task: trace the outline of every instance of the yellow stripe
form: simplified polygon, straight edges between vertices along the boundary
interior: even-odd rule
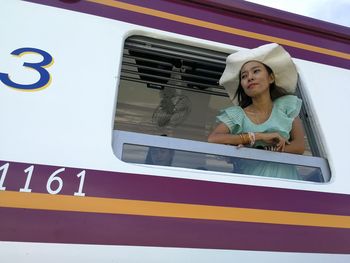
[[[293,47],[306,50],[350,60],[350,54],[333,50],[328,49],[315,46],[285,39],[257,33],[252,32],[235,28],[213,23],[201,20],[178,15],[173,14],[161,11],[130,4],[125,3],[112,0],[87,0],[87,1],[134,12],[145,14],[187,24],[194,25],[201,27],[215,30],[231,34],[238,35],[269,42],[273,42],[278,43],[282,45]]]
[[[112,214],[121,214],[145,216],[151,216],[181,218],[210,220],[233,221],[290,225],[311,226],[339,228],[350,228],[350,216],[333,215],[282,211],[257,209],[238,208],[215,206],[187,204],[164,202],[146,201],[119,199],[91,197],[79,197],[63,195],[53,195],[38,193],[24,193],[9,191],[0,191],[0,207],[19,208],[49,210]]]

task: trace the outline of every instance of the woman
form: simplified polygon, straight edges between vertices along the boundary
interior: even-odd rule
[[[224,86],[234,104],[239,104],[223,110],[217,119],[220,123],[208,137],[209,142],[259,148],[273,151],[303,154],[304,150],[304,134],[301,120],[298,116],[302,101],[294,95],[297,82],[297,73],[296,68],[289,54],[278,44],[272,43],[250,50],[245,50],[234,53],[227,58],[225,70],[220,80],[220,84]],[[296,179],[300,179],[295,167],[281,164],[255,161],[253,166],[243,162],[241,168],[243,173],[248,174]]]

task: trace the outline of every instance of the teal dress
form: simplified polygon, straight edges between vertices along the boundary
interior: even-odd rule
[[[277,132],[286,139],[289,140],[293,121],[299,114],[302,102],[299,98],[293,95],[285,95],[273,101],[273,108],[269,118],[264,123],[258,124],[253,123],[247,116],[244,111],[240,106],[232,106],[221,111],[219,116],[217,116],[217,121],[224,123],[229,129],[231,134],[238,134],[250,132],[255,132],[266,133]],[[291,179],[301,179],[294,165],[281,164],[272,162],[254,161],[253,160],[245,161],[242,159],[240,162],[240,166],[242,173],[246,174],[263,176],[284,178]],[[260,147],[267,146],[263,142],[257,141],[253,147]]]

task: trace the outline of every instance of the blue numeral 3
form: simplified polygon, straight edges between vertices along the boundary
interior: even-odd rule
[[[0,81],[6,85],[13,88],[17,89],[26,90],[37,90],[46,88],[50,84],[51,80],[51,74],[45,69],[53,64],[53,59],[51,55],[45,51],[39,49],[26,47],[24,48],[20,48],[15,50],[10,54],[21,57],[27,54],[32,53],[41,55],[44,59],[40,62],[33,63],[25,62],[23,63],[23,67],[27,67],[36,71],[40,74],[40,78],[36,83],[30,84],[23,84],[17,83],[13,81],[9,78],[9,74],[4,73],[0,73]]]

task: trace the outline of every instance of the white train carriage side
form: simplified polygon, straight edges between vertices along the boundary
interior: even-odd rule
[[[350,29],[241,1],[209,0],[205,1],[157,0],[152,1],[114,0],[58,1],[28,0],[24,1],[3,1],[0,5],[1,42],[0,49],[0,253],[2,262],[107,262],[233,262],[350,262],[350,182],[347,151],[350,147],[347,137],[350,89]],[[215,125],[215,116],[231,103],[224,89],[217,83],[225,66],[226,56],[241,49],[252,48],[268,42],[280,43],[289,51],[297,67],[299,76],[297,94],[304,101],[300,115],[305,129],[307,150],[304,156],[208,143],[206,138]],[[296,167],[302,180],[247,175],[234,170],[240,160],[253,163],[274,162]],[[171,154],[171,163],[149,163],[149,154],[154,148]]]

